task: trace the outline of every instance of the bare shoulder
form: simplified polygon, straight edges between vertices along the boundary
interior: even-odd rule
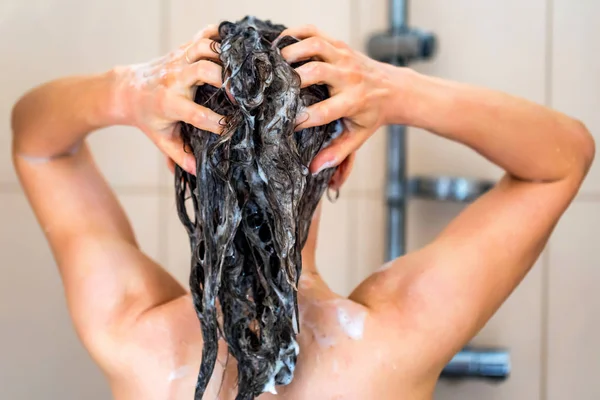
[[[421,351],[421,359],[426,363],[424,367],[439,373],[443,367],[487,322],[522,280],[536,261],[555,225],[574,197],[581,182],[581,177],[550,182],[533,182],[525,181],[506,175],[497,186],[458,215],[442,233],[430,244],[391,262],[386,269],[366,279],[352,294],[352,298],[367,305],[391,321],[398,321],[397,330],[411,333],[411,340]]]

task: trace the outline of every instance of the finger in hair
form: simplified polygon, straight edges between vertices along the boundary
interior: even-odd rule
[[[183,69],[181,83],[187,87],[198,86],[206,83],[215,87],[219,88],[223,85],[222,74],[222,67],[214,62],[206,60],[201,60]]]
[[[365,139],[364,133],[359,131],[355,132],[345,131],[341,136],[333,140],[331,144],[321,151],[313,160],[310,166],[311,173],[315,174],[325,169],[340,165],[343,161],[354,153],[361,146]],[[353,158],[349,161],[354,162]]]
[[[297,68],[296,71],[301,79],[301,88],[305,88],[312,85],[319,84],[324,84],[329,86],[336,87],[342,83],[338,76],[340,76],[333,65],[324,62],[312,61]]]
[[[221,135],[223,127],[221,122],[224,118],[223,116],[216,113],[210,109],[197,104],[190,100],[183,97],[177,98],[172,102],[172,113],[171,118],[190,124],[199,129]]]
[[[347,113],[349,109],[350,100],[346,96],[340,95],[336,95],[332,97],[312,105],[304,110],[298,117],[296,131],[311,127],[320,126],[324,125],[347,116]],[[308,118],[305,117],[301,120],[303,113],[307,114]]]
[[[214,41],[209,39],[204,38],[191,44],[186,50],[185,56],[187,62],[195,63],[197,61],[206,59],[207,60],[212,60],[220,63],[219,54],[220,44]]]
[[[218,31],[219,25],[215,24],[210,24],[198,32],[194,37],[194,41],[196,41],[204,38],[207,39],[215,39],[219,37],[219,33]]]
[[[339,59],[339,55],[337,50],[331,43],[320,37],[311,37],[283,48],[281,53],[285,60],[291,63],[310,59],[314,57],[326,62],[333,63]]]
[[[319,29],[315,25],[309,24],[300,26],[289,28],[283,31],[280,35],[280,37],[291,36],[300,40],[306,39],[312,37],[319,37],[331,43],[337,42],[336,40],[326,34]]]

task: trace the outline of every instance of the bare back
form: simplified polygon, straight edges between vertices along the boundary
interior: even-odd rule
[[[278,395],[265,393],[258,399],[369,399],[429,399],[436,380],[434,375],[426,379],[417,375],[416,362],[419,358],[409,340],[403,340],[401,332],[396,329],[401,321],[388,321],[360,304],[333,294],[319,276],[309,271],[301,280],[299,295],[301,330],[298,339],[300,350],[294,380],[290,385],[266,389]],[[120,362],[113,387],[116,400],[149,399],[189,400],[193,398],[202,351],[202,340],[198,321],[189,295],[185,295],[146,313],[127,338],[121,342],[122,348],[132,351]],[[234,400],[237,394],[237,362],[227,354],[226,343],[221,339],[217,365],[204,399]]]

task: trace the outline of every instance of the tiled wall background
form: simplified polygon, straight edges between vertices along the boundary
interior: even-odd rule
[[[0,149],[0,278],[0,399],[110,399],[110,394],[98,369],[90,362],[72,330],[65,307],[60,282],[50,253],[16,180],[10,161],[9,113],[12,105],[27,88],[61,75],[105,70],[113,65],[146,61],[185,41],[206,24],[251,14],[292,25],[312,22],[334,36],[362,49],[369,34],[386,27],[386,0],[305,0],[301,1],[183,0],[29,0],[2,0],[0,8]],[[600,276],[600,256],[596,245],[600,230],[600,167],[596,164],[578,198],[562,220],[537,266],[473,343],[510,348],[513,356],[513,375],[507,382],[494,385],[481,382],[440,383],[436,399],[551,400],[600,398],[600,384],[595,376],[600,370],[600,292],[595,288]],[[597,22],[600,6],[598,0],[453,0],[412,0],[411,24],[434,31],[440,36],[440,51],[434,62],[414,67],[426,73],[500,89],[552,106],[582,119],[594,134],[600,132],[600,26]],[[100,164],[130,215],[143,249],[183,281],[187,280],[188,258],[187,243],[176,216],[170,177],[161,156],[143,135],[132,129],[116,128],[95,135],[90,139]],[[383,261],[385,215],[383,195],[385,171],[385,135],[382,131],[361,149],[354,172],[337,203],[325,205],[318,260],[324,275],[335,290],[345,293]],[[409,136],[409,168],[412,174],[460,175],[497,178],[501,171],[471,151],[415,129]],[[429,241],[463,206],[414,200],[409,207],[409,246],[413,249]]]

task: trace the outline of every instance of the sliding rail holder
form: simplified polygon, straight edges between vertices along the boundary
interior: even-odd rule
[[[407,177],[406,166],[407,153],[406,136],[406,127],[401,125],[389,126],[387,152],[387,235],[386,258],[390,260],[404,255],[406,251],[406,206],[408,198],[417,198],[447,202],[469,202],[473,201],[491,189],[495,183],[491,181],[456,177]],[[369,56],[377,60],[398,66],[407,66],[412,62],[430,60],[437,50],[437,38],[431,33],[408,27],[408,0],[389,0],[389,30],[371,37],[367,46]],[[498,381],[507,380],[511,369],[509,352],[505,350],[465,348],[454,357],[442,372],[441,379],[484,379]]]

